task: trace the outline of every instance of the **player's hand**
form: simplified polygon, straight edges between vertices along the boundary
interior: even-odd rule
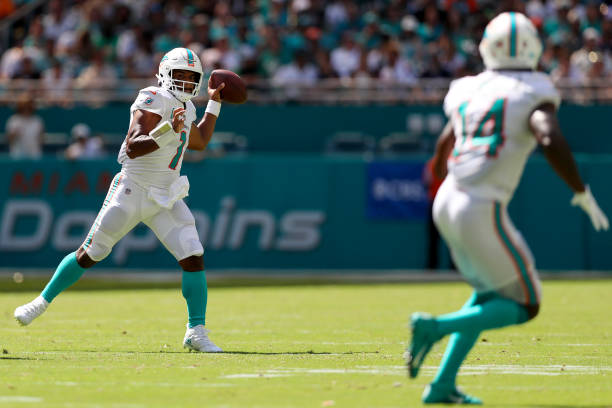
[[[225,83],[221,83],[216,89],[212,89],[209,85],[208,90],[209,99],[219,102],[222,102],[220,94],[221,90],[225,87]]]
[[[589,186],[586,185],[585,192],[575,193],[571,201],[571,205],[576,206],[580,206],[589,216],[594,228],[598,231],[602,229],[607,231],[609,227],[609,223],[608,219],[598,205],[590,190]]]
[[[172,122],[172,126],[175,133],[179,133],[183,128],[184,127],[185,115],[185,109],[183,108],[177,108],[173,113]]]

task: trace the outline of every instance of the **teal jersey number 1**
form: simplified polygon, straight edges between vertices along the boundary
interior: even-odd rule
[[[504,142],[503,130],[506,99],[501,98],[496,100],[481,120],[476,130],[473,134],[471,144],[473,147],[488,146],[487,155],[493,157],[497,155],[499,148]],[[458,112],[461,118],[462,126],[462,145],[466,142],[468,135],[466,127],[466,112],[469,102],[464,102],[458,107]],[[453,156],[459,156],[460,152],[455,148]]]
[[[181,144],[177,147],[177,151],[170,163],[169,166],[170,169],[175,170],[178,163],[184,151],[185,146],[187,139],[187,134],[185,130],[182,130],[180,134],[180,138]]]

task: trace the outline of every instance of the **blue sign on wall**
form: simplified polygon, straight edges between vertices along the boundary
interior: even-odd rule
[[[367,176],[367,200],[366,213],[368,218],[377,219],[425,219],[428,208],[427,193],[422,181],[423,162],[374,162],[368,165]]]

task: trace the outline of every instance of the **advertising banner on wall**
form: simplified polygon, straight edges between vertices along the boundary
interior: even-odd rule
[[[293,269],[421,267],[423,261],[424,223],[389,224],[372,222],[366,215],[365,184],[366,164],[361,159],[338,161],[319,157],[305,158],[254,157],[250,158],[213,160],[197,163],[187,163],[182,167],[190,181],[190,193],[185,200],[194,215],[200,238],[205,247],[205,262],[208,268],[250,268]],[[0,161],[0,267],[54,267],[65,255],[81,245],[101,206],[112,178],[120,169],[114,159],[79,162],[70,162],[52,158],[39,161]],[[164,269],[176,267],[176,261],[147,227],[141,224],[120,240],[100,266],[109,268]],[[415,250],[398,256],[410,239]]]
[[[367,186],[367,217],[374,219],[405,219],[422,220],[426,218],[428,207],[427,193],[423,184],[422,175],[424,166],[422,162],[373,162],[368,165]]]
[[[310,156],[253,155],[240,158],[227,158],[183,164],[183,173],[189,177],[191,187],[186,202],[195,218],[199,236],[205,248],[204,260],[207,269],[276,270],[346,270],[421,269],[425,267],[427,228],[423,218],[426,205],[425,192],[419,184],[423,164],[417,160],[370,162],[362,158]],[[0,268],[49,268],[49,274],[63,257],[81,245],[102,204],[111,180],[120,169],[114,158],[83,162],[73,162],[52,158],[35,161],[16,161],[0,158]],[[612,243],[612,232],[594,232],[586,215],[569,204],[571,193],[543,159],[535,157],[528,163],[523,179],[509,207],[510,216],[530,246],[539,269],[585,269],[612,270],[612,258],[608,256]],[[141,224],[116,244],[109,256],[93,269],[107,268],[119,271],[133,269],[149,271],[178,269],[176,261],[147,227]],[[612,159],[588,160],[578,157],[578,163],[606,214],[612,214],[612,194],[608,188]]]

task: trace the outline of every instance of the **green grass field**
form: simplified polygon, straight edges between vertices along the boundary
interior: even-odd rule
[[[3,321],[0,330],[0,406],[98,407],[418,407],[423,386],[431,380],[446,341],[434,347],[418,380],[407,379],[402,356],[409,335],[406,325],[410,312],[418,310],[441,313],[459,308],[469,295],[468,286],[460,283],[433,284],[349,285],[228,288],[211,288],[209,292],[208,324],[212,339],[227,352],[219,355],[187,353],[181,347],[186,311],[179,289],[68,291],[60,296],[43,316],[26,328],[19,327],[12,318],[14,307],[32,299],[36,292],[0,293],[0,305]],[[483,399],[488,407],[612,407],[612,281],[548,281],[544,283],[544,307],[536,320],[525,325],[485,333],[467,360],[459,381],[464,390]]]

